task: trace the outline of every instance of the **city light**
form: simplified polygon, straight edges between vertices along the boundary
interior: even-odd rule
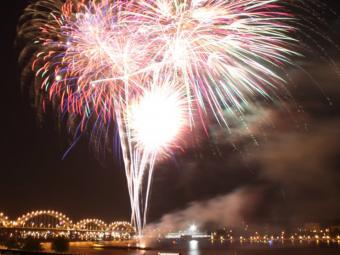
[[[194,224],[193,224],[189,227],[189,231],[192,232],[196,232],[197,230],[197,226]]]

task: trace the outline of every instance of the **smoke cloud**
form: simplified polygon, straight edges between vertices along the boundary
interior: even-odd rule
[[[238,189],[231,193],[223,196],[219,196],[209,200],[190,203],[188,207],[183,210],[164,215],[159,222],[148,225],[145,229],[145,234],[150,235],[155,234],[155,230],[159,234],[163,234],[174,231],[184,230],[188,228],[191,224],[195,224],[201,227],[208,225],[206,224],[217,226],[239,226],[244,221],[244,217],[246,217],[253,212],[260,198],[261,189],[248,187],[246,188]]]

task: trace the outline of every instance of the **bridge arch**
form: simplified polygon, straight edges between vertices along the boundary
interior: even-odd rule
[[[72,221],[65,215],[64,214],[57,211],[51,210],[36,210],[38,211],[33,211],[25,214],[20,217],[14,222],[13,223],[14,226],[19,227],[42,228],[49,228],[53,229],[64,228],[70,228],[72,225]]]
[[[74,225],[75,229],[80,230],[100,231],[105,231],[107,227],[107,224],[103,221],[99,219],[84,219],[78,222]]]
[[[115,233],[121,234],[134,235],[136,232],[135,228],[128,222],[124,221],[117,221],[112,223],[108,226],[108,230]]]
[[[0,227],[4,227],[8,226],[10,222],[9,222],[8,218],[4,213],[0,212]]]

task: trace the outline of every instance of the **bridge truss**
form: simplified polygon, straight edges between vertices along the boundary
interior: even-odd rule
[[[119,221],[115,221],[109,224],[107,224],[103,221],[99,219],[83,219],[76,223],[75,223],[68,217],[64,214],[60,212],[51,210],[39,210],[26,213],[15,220],[10,222],[9,218],[3,213],[0,213],[0,235],[3,236],[16,236],[16,238],[22,238],[24,239],[30,237],[48,240],[59,236],[63,236],[72,240],[94,241],[95,240],[127,240],[132,238],[136,232],[134,227],[129,222]]]

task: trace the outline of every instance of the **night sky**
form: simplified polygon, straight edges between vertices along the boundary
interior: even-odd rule
[[[230,133],[226,131],[222,132],[212,125],[209,130],[210,138],[203,138],[198,144],[183,151],[176,152],[173,156],[157,165],[152,189],[149,221],[157,220],[166,213],[184,209],[190,204],[232,194],[240,190],[244,191],[240,199],[256,196],[256,202],[247,204],[239,211],[245,219],[255,223],[265,222],[271,224],[298,224],[311,221],[340,224],[340,48],[336,49],[334,43],[340,44],[340,18],[333,14],[322,11],[328,25],[324,33],[330,34],[334,44],[320,40],[323,50],[311,50],[299,62],[306,72],[292,68],[285,70],[289,82],[287,86],[295,99],[285,103],[285,107],[274,105],[263,105],[261,109],[246,114],[245,118],[248,128],[256,139],[252,138],[241,123],[233,122]],[[118,158],[107,155],[106,159],[99,159],[92,152],[86,137],[82,138],[63,160],[62,158],[70,143],[70,137],[58,128],[53,117],[47,114],[42,122],[37,119],[31,100],[20,88],[20,78],[14,42],[18,17],[29,1],[21,0],[6,1],[6,7],[2,6],[1,39],[1,150],[0,173],[0,209],[13,219],[28,211],[39,209],[53,209],[63,212],[74,220],[90,217],[100,218],[108,222],[115,220],[129,220],[130,210],[128,195],[122,162]],[[340,14],[340,0],[328,0],[329,6]],[[225,206],[233,206],[232,202]]]

